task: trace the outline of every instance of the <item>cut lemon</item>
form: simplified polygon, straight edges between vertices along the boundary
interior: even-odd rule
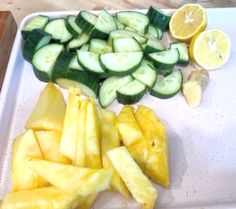
[[[196,62],[199,65],[204,68],[208,70],[212,70],[216,69],[220,67],[228,60],[230,52],[231,44],[230,45],[230,40],[227,34],[217,29],[210,29],[212,30],[205,31],[201,33],[197,36],[191,41],[189,50],[190,58]]]
[[[169,25],[170,31],[172,36],[178,40],[190,42],[193,37],[197,34],[205,30],[207,23],[207,15],[205,10],[201,5],[195,4],[186,4],[177,10],[172,16]]]

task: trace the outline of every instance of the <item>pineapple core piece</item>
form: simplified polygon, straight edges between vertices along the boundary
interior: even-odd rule
[[[125,183],[135,200],[142,205],[142,208],[147,209],[151,209],[154,207],[157,197],[157,191],[152,185],[150,181],[143,173],[135,161],[129,153],[127,149],[123,146],[123,147],[116,148],[108,152],[108,156],[111,161],[112,164],[115,169],[119,174]]]
[[[26,129],[43,130],[48,130],[61,131],[62,129],[65,112],[65,102],[62,94],[59,89],[58,89],[51,83],[49,83],[44,89],[41,94],[34,108],[34,109],[26,123],[25,126]]]
[[[40,149],[36,138],[34,132],[30,129],[16,138],[17,139],[14,139],[12,156],[11,171],[12,189],[13,191],[17,191],[36,188],[38,187],[47,186],[49,183],[43,179],[33,170],[28,166],[27,161],[27,156],[30,156],[39,158],[43,158],[43,156]]]

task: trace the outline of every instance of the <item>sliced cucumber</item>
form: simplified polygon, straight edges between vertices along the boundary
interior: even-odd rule
[[[132,74],[133,77],[137,80],[141,82],[146,85],[146,86],[150,88],[153,87],[154,84],[157,78],[157,74],[154,68],[153,67],[152,63],[144,59],[143,59],[141,64],[139,68],[134,72]]]
[[[162,11],[158,9],[151,6],[150,6],[147,14],[151,23],[155,26],[159,28],[163,31],[167,30],[169,26],[169,22],[171,18],[172,17]]]
[[[40,29],[35,29],[31,31],[30,31],[27,38],[26,38],[23,49],[23,55],[26,60],[31,63],[34,53],[40,48],[48,44],[51,40],[51,35],[47,33]]]
[[[147,42],[147,38],[146,37],[132,31],[126,30],[115,30],[111,32],[108,39],[108,44],[111,45],[112,45],[112,41],[113,39],[122,38],[132,38],[132,37],[136,39],[141,45],[146,43]]]
[[[111,104],[116,98],[116,91],[127,84],[134,79],[131,78],[133,77],[129,75],[127,76],[121,77],[113,76],[106,79],[102,84],[99,91],[99,102],[102,107],[105,108]]]
[[[34,72],[36,76],[39,80],[44,81],[46,82],[51,81],[52,72],[53,68],[58,56],[64,49],[63,45],[57,44],[49,44],[39,49],[33,56],[32,62],[34,70]]]
[[[130,74],[136,70],[140,65],[143,57],[143,52],[122,52],[118,53],[108,53],[99,55],[100,64],[104,70],[108,72],[109,74],[114,75],[122,76]]]
[[[113,46],[113,52],[129,52],[142,51],[142,48],[140,44],[133,38],[116,38],[118,39],[113,39],[112,48]]]
[[[99,80],[95,77],[83,71],[73,70],[69,70],[64,74],[63,74],[61,78],[57,78],[56,81],[56,82],[59,86],[63,88],[68,89],[72,87],[77,87],[81,88],[82,92],[84,92],[87,96],[96,97],[97,97],[99,89]]]
[[[116,13],[116,18],[117,16],[118,21],[129,27],[137,32],[142,34],[146,34],[148,30],[149,20],[149,18],[144,14],[139,12],[133,11],[121,11]]]
[[[158,38],[160,41],[163,37],[163,31],[157,27],[158,34]]]
[[[107,36],[108,38],[110,32],[117,29],[117,27],[116,22],[114,18],[110,13],[105,10],[102,10],[99,15],[96,23],[93,29],[91,30],[90,35],[92,38],[107,39]]]
[[[78,61],[80,65],[82,68],[90,73],[94,74],[100,77],[100,78],[105,77],[107,77],[107,74],[100,65],[99,62],[99,55],[95,53],[83,51],[78,50],[77,53]]]
[[[165,48],[163,44],[162,44],[160,40],[159,40],[154,37],[150,37],[147,42],[146,47],[145,45],[144,52],[145,54],[149,54],[155,52],[157,52],[165,50]]]
[[[78,61],[77,54],[75,54],[72,59],[69,65],[69,69],[76,70],[83,70],[81,66],[79,65]]]
[[[76,21],[76,16],[70,15],[68,17],[67,15],[66,23],[66,27],[68,31],[72,34],[72,36],[76,38],[77,37],[82,33],[82,29],[76,24],[75,19]]]
[[[67,48],[68,51],[74,51],[80,48],[80,47],[88,42],[90,38],[88,34],[86,33],[80,33],[82,34],[78,37],[73,39],[68,43],[66,48]]]
[[[146,89],[145,85],[137,80],[133,80],[129,82],[129,83],[117,90],[117,99],[119,103],[124,104],[133,104],[137,102],[142,98],[145,93]]]
[[[76,23],[84,32],[89,33],[91,29],[95,26],[96,23],[98,18],[97,17],[97,16],[87,11],[83,10],[82,12],[81,10],[77,17],[75,21]]]
[[[21,32],[22,35],[24,39],[28,37],[29,32],[35,29],[39,29],[43,30],[46,25],[49,21],[49,17],[41,15],[37,15],[39,16],[32,17],[34,18],[29,22],[27,24],[23,29]]]
[[[150,94],[154,96],[159,98],[166,99],[172,97],[177,94],[180,90],[182,86],[183,77],[181,71],[179,70],[165,77],[164,78],[162,81],[156,83],[152,89],[151,88]]]
[[[159,39],[159,34],[157,28],[152,25],[149,25],[148,28],[148,33],[146,35],[147,38],[152,37]]]
[[[120,29],[125,29],[125,25],[118,21],[116,17],[115,18],[115,19],[118,31]]]
[[[80,51],[89,51],[89,44],[87,42],[85,45],[84,43],[80,49]]]
[[[158,52],[152,53],[147,55],[147,58],[151,60],[154,64],[154,65],[157,69],[159,73],[163,74],[164,76],[172,72],[172,70],[174,66],[178,61],[179,57],[179,54],[178,49],[170,49],[170,50]]]
[[[189,58],[187,44],[184,42],[177,42],[175,43],[171,43],[170,46],[171,49],[177,48],[179,52],[179,57],[178,64],[187,65],[189,64]]]
[[[73,54],[70,53],[65,51],[62,51],[58,56],[55,63],[53,67],[52,75],[52,79],[50,79],[54,82],[55,82],[57,78],[61,78],[65,73],[67,73],[68,68],[69,70],[69,65],[73,57]]]
[[[112,50],[111,46],[109,46],[105,40],[97,39],[91,39],[90,42],[89,47],[89,51],[95,53],[100,54],[112,52]]]
[[[56,40],[54,41],[59,41],[60,43],[64,43],[68,41],[72,38],[72,36],[68,31],[66,27],[66,23],[65,19],[61,18],[56,19],[52,20],[45,26],[44,31],[52,35],[52,39]]]

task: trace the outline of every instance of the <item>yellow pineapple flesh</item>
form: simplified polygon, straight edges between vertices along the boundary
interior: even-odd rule
[[[35,134],[37,138],[39,145],[43,154],[45,160],[47,160],[60,163],[71,164],[71,160],[62,154],[60,151],[61,133],[56,131],[36,131]]]
[[[34,109],[26,123],[25,126],[26,129],[43,130],[50,130],[61,131],[62,129],[65,112],[65,102],[62,94],[59,89],[58,89],[51,83],[49,83],[44,89],[39,97]]]
[[[100,109],[99,113],[100,117],[101,135],[101,142],[102,162],[103,168],[110,168],[114,171],[113,172],[110,184],[112,189],[121,193],[124,197],[129,197],[129,192],[123,181],[119,175],[114,169],[110,161],[107,156],[107,151],[108,151],[119,146],[120,146],[120,136],[117,127],[117,116],[111,111],[103,109]]]
[[[64,121],[61,136],[61,140],[60,151],[66,156],[72,160],[76,159],[75,158],[76,152],[76,144],[78,136],[78,131],[77,133],[78,125],[79,109],[80,99],[79,95],[80,89],[70,89],[69,91],[69,95],[68,102],[66,108]]]
[[[119,147],[112,150],[108,152],[108,156],[112,163],[112,164],[123,180],[131,193],[135,200],[142,205],[142,208],[147,209],[151,209],[154,207],[157,197],[157,191],[152,185],[150,181],[144,174],[130,154],[124,145],[123,147]]]
[[[43,158],[43,157],[33,130],[29,129],[24,133],[19,136],[15,139],[14,139],[12,155],[11,172],[12,187],[12,191],[17,191],[36,188],[38,187],[47,186],[49,183],[43,179],[33,170],[28,166],[27,161],[27,156],[30,156],[39,158]]]
[[[45,187],[29,190],[25,190],[11,193],[7,194],[2,204],[2,209],[75,209],[80,204],[84,201],[84,198],[74,194],[69,194],[55,188],[51,186],[52,187]]]
[[[98,194],[92,194],[86,197],[85,198],[79,205],[77,208],[78,209],[90,209],[90,208],[94,202]]]
[[[96,169],[84,168],[71,165],[61,164],[29,157],[28,164],[36,173],[49,182],[54,186],[59,189],[63,191],[68,193],[77,194],[82,196],[86,196],[97,193],[104,190],[108,188],[110,180],[112,174],[111,170],[107,169]]]
[[[85,144],[86,142],[85,148],[86,152],[85,153],[86,163],[86,167],[93,168],[100,168],[102,167],[101,162],[100,143],[100,131],[99,120],[96,106],[95,102],[93,98],[91,98],[89,102],[87,107],[86,126],[86,139]]]
[[[135,114],[135,117],[143,133],[147,140],[148,152],[148,157],[146,161],[145,173],[146,173],[150,176],[152,180],[161,185],[167,187],[169,186],[169,175],[168,148],[167,135],[166,130],[164,125],[151,109],[143,106],[139,106]]]

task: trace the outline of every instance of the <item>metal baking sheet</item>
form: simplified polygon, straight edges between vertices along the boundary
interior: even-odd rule
[[[231,55],[229,60],[221,69],[210,72],[210,82],[208,87],[204,94],[204,99],[201,105],[197,108],[189,108],[182,95],[179,94],[173,98],[166,100],[161,100],[146,94],[140,103],[152,108],[156,113],[165,123],[168,129],[170,154],[171,186],[168,190],[155,185],[159,192],[158,201],[155,208],[164,209],[231,209],[236,208],[236,90],[236,26],[236,8],[226,8],[222,9],[208,9],[208,28],[218,28],[224,31],[229,35],[231,42]],[[33,73],[31,65],[24,61],[22,54],[22,40],[20,31],[29,20],[34,16],[38,14],[46,15],[53,18],[78,13],[77,11],[49,12],[35,13],[28,16],[23,20],[19,27],[12,51],[0,98],[0,198],[1,200],[9,189],[10,182],[9,178],[11,149],[13,138],[23,132],[23,126],[34,106],[40,93],[45,85],[45,83],[38,81]],[[139,205],[132,200],[125,199],[116,193],[111,193],[105,192],[100,194],[92,208],[114,209],[123,208],[139,208]],[[122,106],[115,101],[109,108],[118,113]],[[144,9],[140,12],[146,12]]]

